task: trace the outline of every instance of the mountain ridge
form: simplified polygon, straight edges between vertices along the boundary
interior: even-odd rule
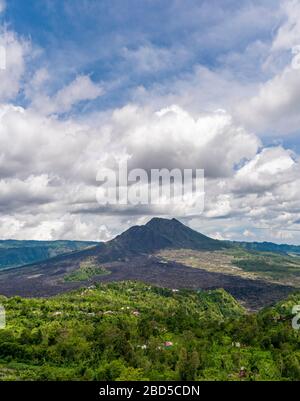
[[[41,262],[45,260],[48,260],[56,256],[69,254],[72,252],[80,251],[97,245],[97,242],[87,241],[59,240],[51,241],[21,240],[7,239],[9,240],[0,240],[0,270],[22,267],[29,264]]]

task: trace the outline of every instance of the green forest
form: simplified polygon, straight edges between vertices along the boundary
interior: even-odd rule
[[[0,297],[0,301],[6,310],[7,328],[0,330],[0,380],[111,380],[115,381],[140,380],[300,380],[300,332],[292,328],[292,307],[300,303],[300,293],[293,294],[286,300],[255,313],[247,311],[230,295],[223,290],[205,291],[175,290],[159,288],[135,282],[119,282],[121,283],[100,284],[48,299],[26,299],[16,296],[12,298]]]

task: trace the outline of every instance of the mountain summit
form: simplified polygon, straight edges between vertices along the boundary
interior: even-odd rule
[[[220,241],[210,238],[188,227],[176,219],[152,218],[145,226],[154,232],[155,234],[168,239],[172,248],[184,248],[200,250],[213,250],[217,249],[224,248],[224,244]]]

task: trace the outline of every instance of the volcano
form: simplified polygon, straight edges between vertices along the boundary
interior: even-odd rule
[[[218,250],[230,247],[227,243],[210,238],[186,226],[176,219],[153,218],[147,224],[139,226],[133,226],[112,240],[104,244],[100,244],[98,248],[98,260],[104,262],[127,258],[135,255],[152,253],[164,249],[188,249],[208,251]]]
[[[91,248],[54,257],[41,262],[0,272],[0,294],[8,296],[20,295],[27,297],[47,297],[99,282],[134,280],[170,288],[187,288],[207,290],[223,288],[252,309],[267,305],[285,297],[295,289],[293,287],[240,276],[235,273],[228,274],[222,270],[210,271],[201,266],[193,268],[187,263],[176,260],[163,259],[162,253],[169,252],[184,255],[189,251],[207,255],[211,266],[215,254],[220,258],[237,245],[213,239],[191,229],[176,219],[153,218],[147,224],[132,227],[108,242],[103,242]],[[81,277],[75,280],[71,278]]]

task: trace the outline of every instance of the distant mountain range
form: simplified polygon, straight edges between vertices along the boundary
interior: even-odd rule
[[[15,240],[0,240],[0,270],[17,267],[42,261],[62,254],[66,254],[75,251],[82,250],[97,244],[96,242],[74,241],[44,241],[22,240],[21,241]]]
[[[228,243],[233,244],[244,248],[248,250],[258,251],[263,252],[271,252],[285,254],[295,254],[300,255],[300,246],[283,244],[277,244],[270,242],[243,242],[233,241]]]

